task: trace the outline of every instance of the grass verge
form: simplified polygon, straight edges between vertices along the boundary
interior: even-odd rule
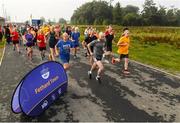
[[[3,51],[5,46],[5,41],[4,37],[1,43],[0,41],[0,61],[2,56],[3,55]]]
[[[175,48],[173,45],[171,45],[163,43],[159,43],[155,45],[143,44],[139,43],[138,41],[134,40],[135,41],[131,41],[130,52],[129,51],[130,59],[132,59],[148,65],[154,66],[158,68],[162,69],[173,74],[175,74],[180,75],[180,67],[179,63],[180,59],[180,49]],[[117,52],[117,48],[115,45],[114,48],[113,47],[115,53]]]

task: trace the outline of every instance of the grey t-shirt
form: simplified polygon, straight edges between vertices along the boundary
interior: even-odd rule
[[[100,57],[101,58],[104,52],[105,45],[105,41],[106,40],[102,41],[95,40],[91,42],[90,45],[91,46],[93,47],[93,53],[95,58],[99,58]]]

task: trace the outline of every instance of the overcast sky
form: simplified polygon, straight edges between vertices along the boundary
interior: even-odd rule
[[[0,16],[3,16],[3,5],[4,3],[4,7],[7,12],[6,13],[10,16],[12,21],[25,21],[29,19],[31,14],[33,18],[38,18],[42,17],[42,16],[46,18],[46,20],[50,18],[52,19],[55,18],[57,22],[58,20],[58,19],[62,17],[66,19],[66,20],[70,20],[74,10],[83,4],[90,1],[94,1],[92,0],[0,0]],[[168,8],[169,8],[172,6],[173,6],[180,9],[180,0],[154,0],[154,2],[158,5],[162,5]],[[142,9],[142,6],[144,2],[144,0],[114,0],[113,3],[113,5],[119,1],[120,2],[122,7],[123,7],[130,4],[130,5],[134,5],[137,6]],[[106,0],[108,1],[110,0]]]

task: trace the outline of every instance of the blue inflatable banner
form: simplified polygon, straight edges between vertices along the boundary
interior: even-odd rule
[[[12,105],[11,105],[13,113],[18,113],[22,112],[29,116],[37,116],[41,114],[44,111],[61,95],[66,91],[67,91],[68,80],[66,72],[61,64],[57,62],[51,61],[52,62],[47,62],[40,65],[35,68],[25,76],[17,87],[13,95],[12,100]]]

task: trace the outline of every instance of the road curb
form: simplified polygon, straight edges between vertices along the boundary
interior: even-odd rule
[[[167,72],[158,68],[145,64],[142,63],[134,60],[130,60],[130,61],[135,63],[146,67],[160,72],[164,73],[164,74],[172,76],[176,78],[180,79],[180,76],[175,75]]]

